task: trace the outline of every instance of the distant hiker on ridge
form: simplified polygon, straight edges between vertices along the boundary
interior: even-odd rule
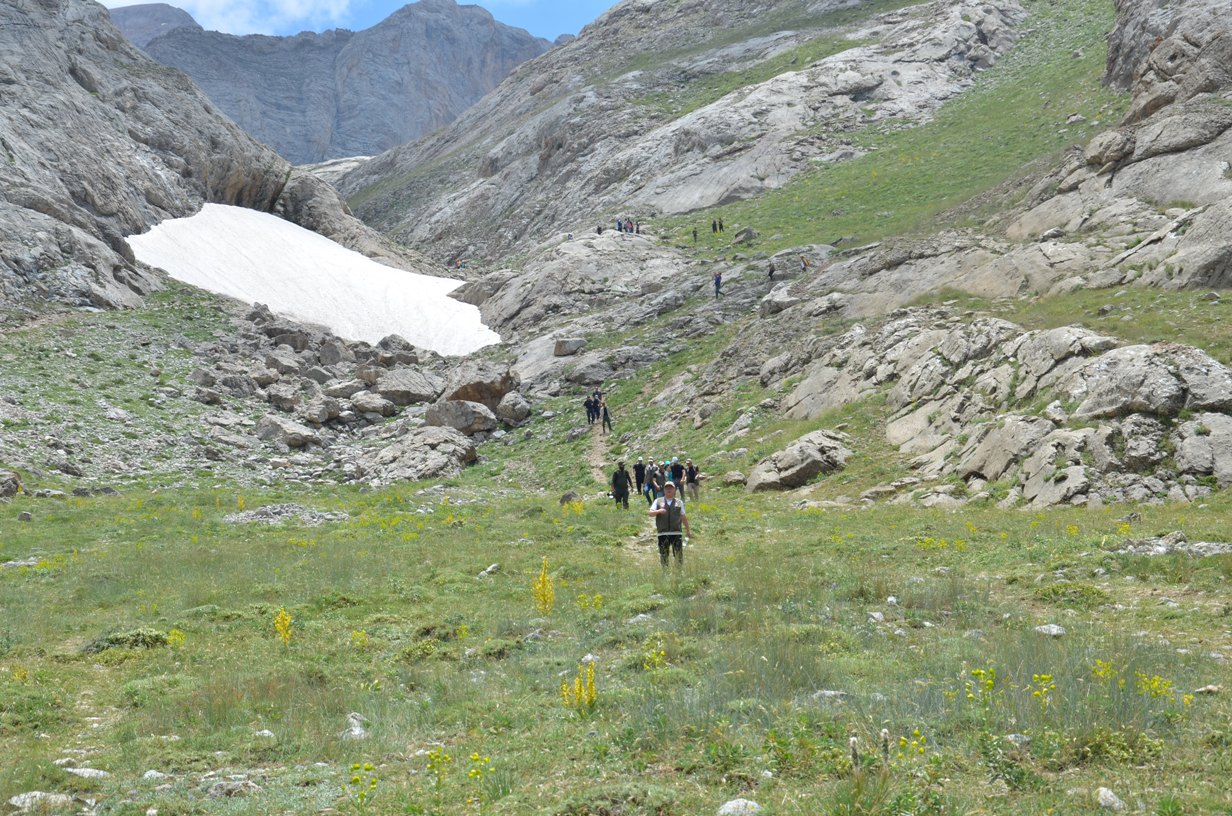
[[[724,223],[722,218],[718,218],[718,231],[721,235],[724,231]]]
[[[613,429],[612,418],[605,400],[601,400],[600,403],[600,411],[602,423],[601,430],[604,432],[611,432]]]
[[[773,282],[776,269],[775,268],[774,261],[770,259],[768,266],[768,277],[769,281]]]
[[[712,233],[717,235],[719,230],[717,220],[712,220]]]
[[[722,296],[721,290],[722,286],[722,273],[720,271],[714,273],[713,282],[716,300]]]

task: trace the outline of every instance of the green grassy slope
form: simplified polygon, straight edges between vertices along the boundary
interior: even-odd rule
[[[682,241],[694,224],[722,216],[731,230],[751,225],[764,237],[755,246],[772,251],[793,246],[842,240],[853,245],[889,236],[936,228],[938,216],[1048,159],[1071,145],[1080,144],[1120,117],[1126,99],[1100,85],[1107,50],[1104,39],[1113,22],[1113,8],[1102,0],[1024,1],[1030,15],[1022,41],[1011,53],[978,78],[974,87],[942,107],[932,122],[918,128],[898,129],[891,124],[878,132],[859,134],[856,143],[872,151],[855,160],[820,167],[777,190],[750,200],[671,220],[668,225]],[[1082,115],[1084,121],[1066,124],[1072,114]]]

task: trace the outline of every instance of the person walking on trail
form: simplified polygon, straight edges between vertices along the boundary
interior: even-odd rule
[[[692,536],[691,530],[684,503],[676,494],[676,487],[671,481],[665,484],[665,495],[655,500],[647,513],[655,519],[661,566],[665,571],[669,565],[669,554],[673,556],[676,568],[680,569],[683,565],[683,547],[685,535]]]
[[[617,506],[627,510],[629,506],[629,498],[630,488],[633,484],[631,476],[627,470],[624,461],[620,461],[611,477],[611,492]]]
[[[809,263],[807,256],[801,254],[800,259],[800,269],[802,275],[806,274],[808,269]]]
[[[716,300],[722,296],[721,287],[722,289],[722,273],[721,272],[715,272],[713,278],[714,291]]]
[[[719,217],[717,227],[718,225],[718,231],[721,235],[724,231],[724,223],[722,218]]]
[[[718,222],[717,220],[712,220],[712,233],[717,235],[719,231]]]
[[[646,466],[644,461],[644,457],[639,457],[637,462],[633,467],[633,471],[636,487],[636,491],[639,495],[643,495],[646,475]]]
[[[648,504],[652,504],[655,500],[663,495],[663,491],[664,475],[657,464],[652,463],[647,473],[646,492]]]
[[[600,401],[599,408],[601,416],[602,425],[601,428],[603,432],[609,432],[613,431],[613,427],[612,418],[605,400]]]
[[[678,486],[683,484],[685,468],[679,461],[678,457],[673,457],[669,466],[670,480]]]
[[[774,282],[774,276],[776,271],[774,261],[770,259],[768,266],[768,277],[769,281]]]
[[[687,460],[684,472],[687,497],[691,501],[696,501],[699,499],[700,479],[700,472],[691,459]]]
[[[698,237],[698,231],[695,226],[692,230],[692,235],[693,243],[696,244]]]

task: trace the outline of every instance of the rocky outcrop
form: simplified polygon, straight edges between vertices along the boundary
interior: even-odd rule
[[[11,308],[29,308],[50,301],[79,306],[132,307],[159,284],[159,278],[135,261],[124,236],[142,232],[164,219],[192,215],[206,201],[276,211],[350,247],[404,268],[418,265],[415,258],[384,241],[349,215],[337,194],[320,183],[298,182],[288,188],[291,166],[221,115],[182,73],[160,66],[125,40],[102,8],[86,0],[17,0],[0,5],[0,86],[5,87],[0,125],[0,301]]]
[[[132,306],[158,282],[135,264],[123,238],[165,218],[190,215],[204,200],[270,210],[282,191],[288,166],[217,113],[184,76],[160,67],[122,38],[100,6],[83,0],[16,0],[0,5],[0,80],[6,102],[0,110],[0,190],[0,295],[8,302],[55,300],[84,306]]]
[[[449,478],[459,474],[465,465],[474,462],[477,456],[474,444],[467,436],[452,428],[427,426],[406,429],[391,442],[361,459],[363,467],[376,484],[387,484],[400,481],[419,481],[429,479]]]
[[[146,3],[110,9],[111,20],[129,41],[140,48],[144,48],[150,41],[177,28],[187,28],[198,31],[204,30],[189,13],[179,8],[163,3]]]
[[[442,257],[495,256],[566,229],[590,230],[616,212],[683,213],[748,197],[779,186],[820,161],[841,161],[857,156],[850,133],[887,121],[918,123],[970,84],[976,71],[993,63],[1014,44],[1024,13],[1014,0],[927,4],[850,23],[829,13],[850,5],[839,0],[669,4],[625,0],[583,31],[579,38],[524,66],[450,126],[427,138],[368,161],[339,182],[363,219],[405,243],[435,242]],[[818,38],[849,38],[874,44],[857,46],[715,98],[694,98],[686,86],[700,79],[751,68]],[[791,19],[793,27],[766,33],[766,21]],[[717,29],[725,36],[706,42]]]
[[[493,88],[518,65],[549,50],[551,43],[495,21],[487,10],[475,5],[458,6],[453,0],[421,0],[401,8],[376,26],[362,31],[333,30],[318,34],[304,32],[292,37],[235,36],[188,26],[174,28],[142,45],[158,61],[186,72],[220,110],[290,161],[301,165],[345,156],[372,155],[413,140],[448,123]],[[131,31],[137,14],[124,15]]]
[[[497,426],[497,419],[495,414],[483,404],[464,400],[444,400],[430,406],[424,417],[426,423],[431,426],[451,427],[470,437],[495,430]]]
[[[801,437],[783,450],[776,453],[757,465],[747,479],[746,490],[751,493],[802,487],[818,475],[832,473],[842,468],[852,453],[846,446],[846,439],[841,435],[823,431],[817,431]]]
[[[994,318],[959,321],[941,311],[912,310],[874,330],[858,324],[802,370],[802,379],[783,400],[782,409],[792,418],[809,420],[878,392],[885,395],[889,415],[885,439],[912,458],[913,467],[926,478],[957,476],[978,487],[997,481],[1034,506],[1128,500],[1193,499],[1232,482],[1232,371],[1197,349],[1177,344],[1118,346],[1115,340],[1074,326],[1033,332]],[[772,384],[792,375],[794,360],[768,367],[762,380]]]

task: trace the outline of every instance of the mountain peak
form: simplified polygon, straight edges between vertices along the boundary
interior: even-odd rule
[[[110,12],[112,21],[128,40],[142,49],[152,40],[170,31],[181,28],[204,30],[187,11],[165,3],[146,3],[114,8]]]

